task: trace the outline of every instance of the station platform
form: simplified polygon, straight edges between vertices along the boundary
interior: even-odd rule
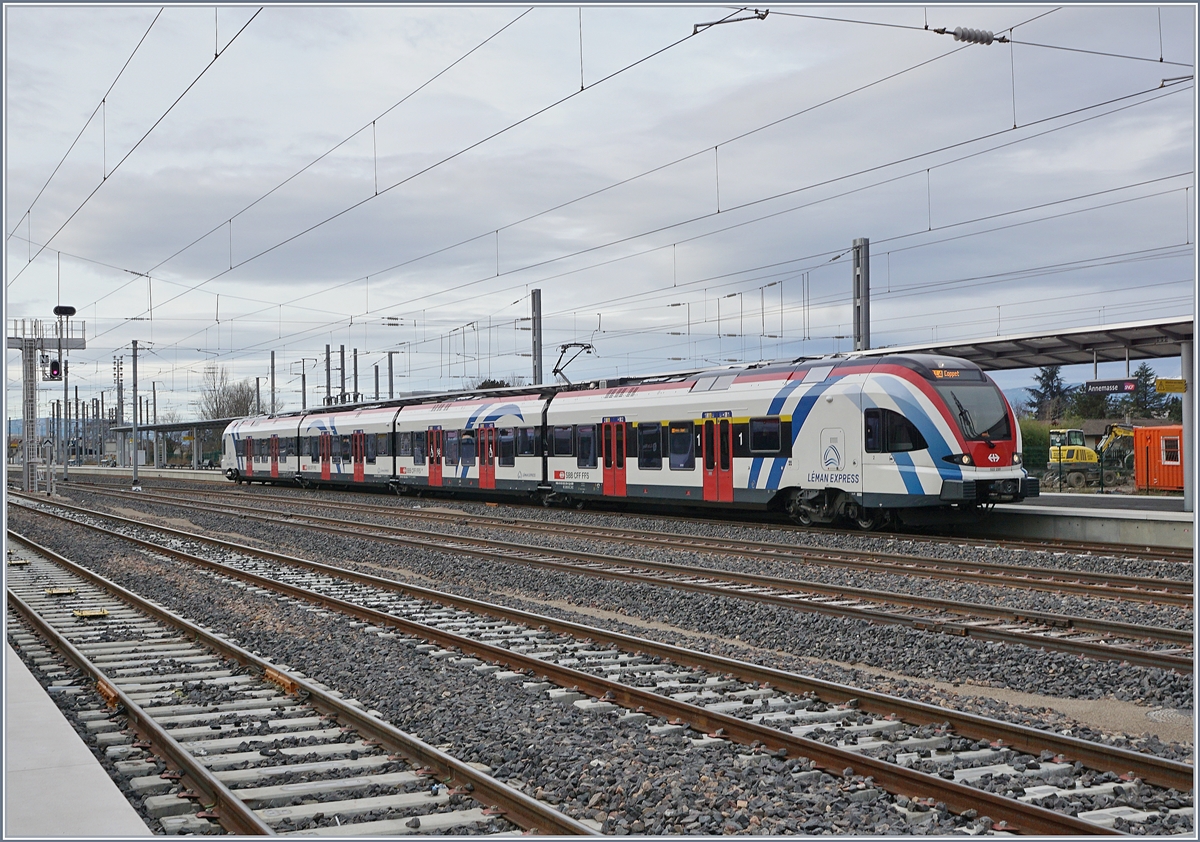
[[[5,645],[5,757],[3,838],[25,837],[59,837],[76,839],[94,837],[135,838],[153,834],[13,649]]]
[[[230,484],[220,469],[160,468],[139,466],[138,471],[139,480],[146,479],[172,479]],[[108,467],[89,465],[87,466],[71,466],[68,471],[69,476],[119,478],[132,479],[132,467]],[[20,482],[21,472],[21,464],[7,464],[9,482]],[[60,481],[62,476],[62,467],[58,465],[57,474]]]
[[[1083,494],[1043,492],[1041,496],[1018,504],[1000,504],[971,526],[972,533],[1001,538],[1025,538],[1113,543],[1135,546],[1195,548],[1195,514],[1183,511],[1182,497],[1104,494]]]

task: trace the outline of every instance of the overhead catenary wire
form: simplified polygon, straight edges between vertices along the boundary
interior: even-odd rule
[[[578,91],[574,91],[439,160],[420,169],[381,190],[376,194],[356,202],[259,252],[238,262],[228,270],[220,272],[195,286],[193,290],[198,289],[235,269],[248,264],[329,223],[391,191],[534,119],[539,116],[675,47],[695,37],[695,33],[685,36],[614,71]]]
[[[355,321],[358,321],[358,317],[353,317]],[[237,317],[241,320],[243,318],[241,317]],[[874,240],[874,237],[872,237],[872,240]],[[912,246],[915,247],[920,247],[918,246]],[[318,292],[317,294],[313,294],[315,295],[319,294]],[[674,245],[674,243],[671,244]],[[1024,224],[1023,222],[1022,224]],[[965,234],[964,236],[966,236]],[[241,332],[240,330],[239,332]]]
[[[159,8],[153,19],[101,98],[96,107],[85,122],[83,126],[30,204],[22,219],[30,214],[33,208],[62,166],[96,115],[104,106],[107,99],[154,26],[163,12],[164,8]],[[8,233],[7,239],[11,238],[18,230],[21,220],[18,221],[12,232]]]
[[[37,258],[42,252],[65,228],[107,182],[107,178],[112,176],[129,157],[146,139],[211,68],[219,58],[258,16],[262,10],[260,6],[251,17],[233,37],[223,50],[210,61],[195,78],[133,146],[114,166],[105,178],[93,189],[50,237],[42,247],[25,266],[24,265],[6,285],[11,286]]]
[[[930,59],[924,60],[894,73],[889,74],[871,82],[822,101],[822,102],[775,120],[769,122],[749,131],[734,136],[722,142],[728,144],[736,141],[795,117],[811,111],[817,108],[862,91],[881,83],[920,68],[940,59],[961,51],[967,47],[961,47]],[[498,237],[498,231],[502,230],[560,209],[578,201],[594,196],[613,188],[658,171],[679,162],[704,153],[708,150],[700,150],[696,152],[645,172],[596,191],[591,192],[568,202],[558,204],[553,207],[504,226],[489,234],[493,234]],[[422,259],[439,254],[488,235],[481,234],[442,248],[375,271],[371,274],[380,274],[392,271]],[[497,272],[493,277],[500,275],[499,269],[497,264]],[[685,223],[695,220],[686,220]],[[565,257],[574,256],[573,254]]]

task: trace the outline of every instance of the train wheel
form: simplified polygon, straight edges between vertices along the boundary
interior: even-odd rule
[[[787,509],[789,517],[800,526],[812,526],[814,522],[812,511],[804,506],[799,491],[793,493],[787,502]]]
[[[871,531],[877,529],[886,519],[883,512],[876,510],[868,510],[860,508],[857,514],[853,519],[856,526],[860,529],[866,531]]]

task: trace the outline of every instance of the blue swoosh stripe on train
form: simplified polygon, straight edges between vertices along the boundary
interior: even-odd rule
[[[924,495],[925,493],[916,472],[916,468],[910,454],[906,452],[897,452],[892,454],[896,465],[899,469],[907,492],[911,495]]]
[[[772,399],[767,411],[766,415],[776,415],[780,413],[786,400],[796,388],[802,384],[803,378],[791,380],[786,382]],[[749,476],[748,489],[756,489],[763,462],[765,457],[753,457]],[[797,429],[793,423],[793,430]]]
[[[482,404],[469,418],[466,425],[466,429],[471,429],[479,415],[483,413],[491,404],[490,402]]]
[[[514,415],[524,423],[523,415],[518,405],[514,403],[508,403],[493,410],[484,417],[479,423],[486,423],[493,422],[504,415],[509,414]],[[466,425],[466,429],[472,429],[481,414],[485,412],[487,408],[494,405],[489,403],[482,406],[475,413],[470,416]]]
[[[801,430],[807,418],[818,399],[827,389],[842,378],[831,376],[818,384],[814,384],[810,390],[800,398],[795,409],[792,413],[792,442],[793,448]],[[766,489],[777,491],[782,474],[787,462],[787,457],[775,457],[768,477]]]
[[[902,414],[915,425],[925,440],[939,474],[944,479],[962,479],[962,469],[955,463],[947,462],[942,457],[952,455],[953,451],[928,415],[909,395],[903,387],[889,386],[886,379],[881,378],[880,382],[883,386],[885,392],[896,404]]]
[[[482,423],[489,423],[494,422],[503,416],[509,414],[516,416],[520,421],[524,422],[523,415],[519,406],[515,404],[511,403],[500,407],[490,413],[484,418]]]

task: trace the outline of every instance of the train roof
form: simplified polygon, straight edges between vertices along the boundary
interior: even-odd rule
[[[631,375],[594,379],[571,384],[546,384],[414,394],[394,399],[352,403],[340,403],[270,416],[251,416],[259,418],[302,418],[306,416],[380,409],[392,409],[433,404],[537,397],[626,386],[646,386],[694,381],[701,378],[748,374],[765,375],[790,373],[814,367],[860,363],[898,365],[912,370],[931,380],[939,379],[934,370],[953,370],[961,373],[955,376],[966,380],[986,380],[982,370],[976,363],[956,357],[918,353],[885,354],[854,352],[844,352],[830,355],[813,355],[749,363],[686,369],[647,375]]]

